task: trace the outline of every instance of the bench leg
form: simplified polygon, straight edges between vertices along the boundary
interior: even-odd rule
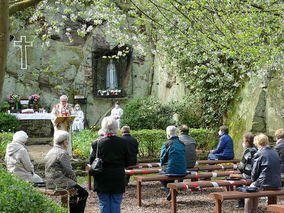
[[[137,204],[138,206],[142,206],[141,197],[141,189],[142,191],[141,187],[142,189],[141,182],[140,181],[136,181],[137,183],[137,196],[136,194],[137,198]]]
[[[176,197],[177,193],[176,189],[171,188],[171,213],[176,213],[177,211]]]
[[[274,197],[268,197],[268,205],[271,204],[277,204],[277,196],[272,196]]]
[[[88,190],[89,190],[93,189],[91,187],[91,174],[90,176],[88,171]]]
[[[222,205],[221,200],[217,199],[215,199],[215,203],[216,213],[221,213],[222,206],[220,205]]]

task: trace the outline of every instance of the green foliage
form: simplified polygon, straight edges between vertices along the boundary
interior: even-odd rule
[[[160,103],[158,99],[154,97],[139,97],[132,100],[123,106],[124,112],[121,118],[121,126],[126,125],[130,126],[132,130],[145,129],[164,129],[170,125],[175,125],[176,122],[172,119],[174,113],[170,105]]]
[[[81,157],[87,159],[85,158],[89,158],[90,154],[91,146],[92,142],[97,138],[98,138],[98,134],[92,130],[86,129],[83,130],[79,132],[74,132],[72,133],[73,145],[74,152],[80,156]]]
[[[11,142],[12,142],[13,137],[13,133],[7,132],[4,132],[0,133],[0,162],[1,160],[5,161],[4,160],[7,144]]]
[[[19,130],[19,121],[15,116],[5,113],[0,113],[0,130],[6,132],[14,132],[18,130]]]
[[[49,212],[52,213],[65,213],[67,210],[61,207],[49,200],[41,193],[35,190],[31,183],[26,182],[21,180],[10,174],[4,169],[0,166],[0,177],[1,181],[0,188],[0,212],[27,213]]]
[[[166,132],[165,130],[153,129],[152,130],[146,129],[140,130],[132,130],[131,135],[136,138],[139,142],[139,150],[138,161],[146,161],[153,160],[157,161],[159,159],[161,147],[162,147],[163,143],[167,141]],[[83,130],[78,133],[73,133],[73,137],[74,152],[80,155],[81,157],[86,159],[90,157],[91,143],[99,136],[91,130]],[[208,150],[215,149],[218,143],[219,138],[216,132],[212,130],[206,129],[196,129],[190,128],[189,133],[197,142],[197,149]],[[120,131],[117,135],[120,136]]]

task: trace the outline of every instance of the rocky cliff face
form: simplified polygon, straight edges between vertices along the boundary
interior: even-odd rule
[[[283,77],[283,73],[270,73],[261,79],[253,78],[251,79],[240,93],[239,96],[240,101],[235,101],[233,110],[229,114],[227,123],[231,131],[230,134],[233,138],[235,146],[235,150],[239,158],[243,150],[241,145],[242,139],[242,135],[248,132],[251,132],[255,134],[264,133],[270,136],[271,141],[273,140],[275,131],[280,128],[284,128],[284,91],[283,80],[281,76]]]

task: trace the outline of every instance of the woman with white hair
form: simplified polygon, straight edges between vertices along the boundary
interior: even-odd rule
[[[116,136],[118,130],[118,126],[116,120],[112,117],[109,116],[104,118],[101,123],[102,129],[104,133],[104,138],[94,142],[92,146],[93,151],[90,158],[90,165],[96,157],[97,146],[98,148],[98,157],[102,159],[103,163],[103,172],[99,174],[94,175],[94,191],[96,191],[99,199],[99,205],[101,213],[119,213],[122,200],[123,193],[125,192],[125,169],[129,164],[130,155],[129,154],[127,145],[127,141],[121,138]]]
[[[42,182],[43,182],[42,178],[36,174],[34,172],[34,168],[33,164],[32,164],[27,150],[25,145],[27,141],[28,137],[28,135],[23,131],[17,131],[13,136],[13,141],[7,145],[5,159],[6,165],[9,172],[14,174],[24,180],[35,183]]]
[[[254,154],[254,159],[252,171],[251,173],[252,187],[257,187],[263,190],[267,189],[271,190],[274,189],[278,189],[281,185],[280,164],[280,160],[277,152],[269,147],[268,137],[264,134],[260,134],[254,137],[254,143],[258,149],[257,153]],[[254,198],[250,199],[245,199],[245,204],[244,213],[253,213],[257,212],[258,198]]]
[[[83,213],[84,211],[88,195],[87,191],[79,185],[77,183],[76,175],[72,169],[71,162],[67,151],[68,143],[68,132],[61,130],[55,131],[54,141],[55,145],[47,154],[45,158],[45,168],[46,184],[48,188],[63,188],[69,190],[76,190],[76,193],[72,193],[69,200],[70,213]]]

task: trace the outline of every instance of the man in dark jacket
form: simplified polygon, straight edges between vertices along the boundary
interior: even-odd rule
[[[284,129],[278,129],[277,131],[276,129],[275,135],[276,141],[277,139],[275,149],[278,153],[280,160],[280,165],[281,177],[284,177]]]
[[[187,125],[181,125],[179,128],[179,140],[185,144],[186,160],[187,169],[188,168],[192,168],[195,166],[197,158],[196,153],[196,142],[193,137],[189,136],[189,129]]]
[[[130,134],[130,127],[128,126],[123,126],[121,129],[121,134],[122,134],[121,138],[125,139],[127,142],[127,144],[130,156],[130,160],[129,165],[136,165],[137,161],[138,148],[139,144],[136,138],[132,137]],[[126,173],[126,184],[127,186],[130,178],[130,175],[127,175]]]
[[[176,127],[174,126],[168,126],[166,130],[167,134],[168,141],[163,144],[161,151],[160,158],[160,162],[162,169],[163,170],[159,173],[161,174],[171,176],[185,176],[187,173],[186,168],[185,149],[185,145],[180,141],[176,135]],[[167,183],[171,183],[174,181],[161,181],[167,192],[167,200],[171,200],[171,194],[169,188],[167,188]]]
[[[228,127],[226,126],[221,126],[219,131],[218,133],[220,137],[219,142],[219,143],[216,149],[211,151],[207,158],[210,160],[229,160],[234,159],[234,155],[233,142],[232,138],[228,135],[229,131]]]

